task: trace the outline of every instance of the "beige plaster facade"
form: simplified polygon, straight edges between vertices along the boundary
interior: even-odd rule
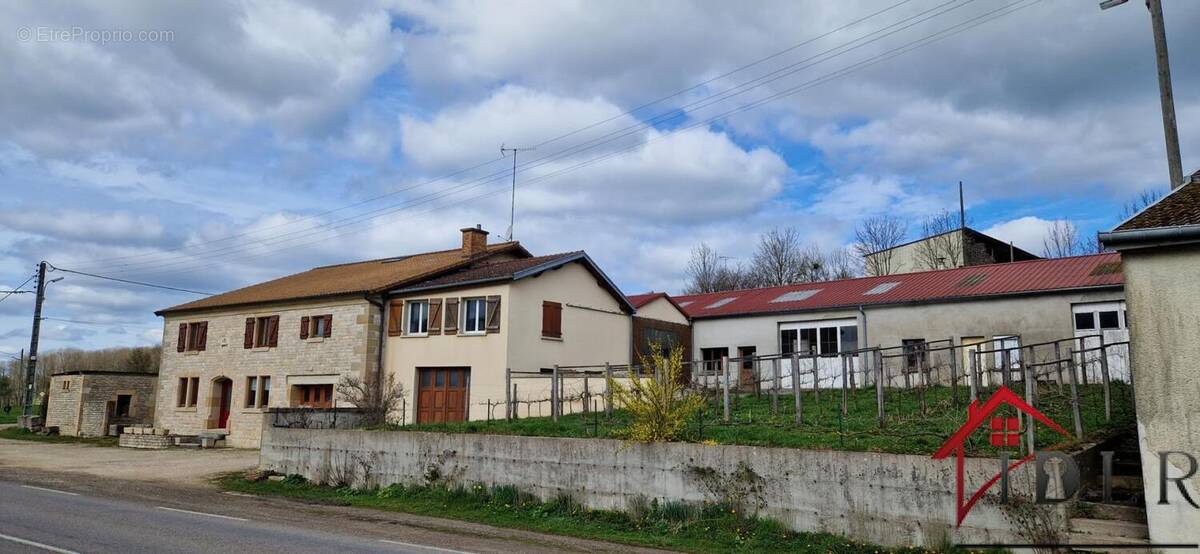
[[[641,317],[685,325],[689,325],[690,322],[686,315],[677,308],[670,301],[663,297],[659,297],[642,306],[637,309],[637,315]]]

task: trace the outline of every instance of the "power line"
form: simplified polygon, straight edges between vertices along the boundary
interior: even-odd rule
[[[10,291],[4,291],[7,293],[2,297],[0,297],[0,303],[6,299],[14,294],[28,292],[19,290],[26,285],[35,278],[37,274],[35,273],[26,280],[26,281],[15,287]]]
[[[52,271],[59,271],[106,280],[141,286],[189,293],[207,296],[213,295],[213,293],[192,290],[131,280],[112,277],[57,267],[51,264]]]
[[[698,89],[712,83],[766,62],[871,19],[909,3],[914,0],[902,0],[891,5],[828,31],[704,81],[643,104],[622,113],[540,142],[534,148],[546,145],[629,115],[641,110]],[[108,262],[150,256],[159,256],[235,239],[274,229],[292,225],[308,220],[315,220],[329,214],[360,206],[410,190],[439,182],[461,174],[497,162],[491,159],[434,179],[362,200],[351,204],[295,220],[228,236],[198,244],[189,245],[153,253],[127,255],[108,259]],[[94,269],[100,266],[94,264],[84,264],[85,269]]]
[[[742,111],[752,109],[781,98],[844,76],[952,36],[1035,4],[1039,1],[1018,0],[924,37],[809,81],[685,127],[679,128],[620,150],[589,160],[528,180],[525,184],[539,182],[604,160],[628,151],[665,138],[673,133],[697,127]],[[469,186],[461,185],[454,187],[463,189],[446,191],[418,203],[396,208],[369,220],[346,223],[332,227],[333,230],[361,223],[379,224],[378,217],[401,211],[486,184],[496,178]],[[507,187],[435,207],[440,209],[485,197],[508,190]],[[276,253],[328,240],[324,238],[276,249]],[[186,266],[178,270],[164,270],[151,273],[170,273],[187,270]],[[247,256],[233,257],[228,260],[246,259],[258,255],[252,254]],[[194,260],[185,260],[179,263],[199,264]],[[271,244],[286,242],[296,239],[284,239]]]
[[[149,326],[141,324],[122,322],[101,322],[85,321],[70,319],[45,316],[41,318],[45,320],[87,325],[110,326],[119,326],[140,328],[149,329],[157,329],[157,326]]]
[[[714,101],[702,99],[683,106],[683,109],[696,106],[703,108],[755,89],[822,62],[827,61],[907,29],[975,1],[950,0],[850,41],[737,86],[715,93],[722,96]],[[138,264],[125,264],[114,269],[119,273],[142,272],[146,270],[193,264],[199,259],[212,259],[258,245],[271,246],[310,236],[322,235],[327,231],[344,228],[362,221],[401,211],[410,207],[402,203],[382,207],[354,216],[325,223],[312,229],[300,230],[245,244],[233,245],[201,253],[191,258],[154,261]],[[658,124],[684,116],[678,108],[644,122],[638,123],[520,165],[519,170],[533,169],[639,132]],[[457,189],[467,190],[510,175],[509,171],[502,171],[453,186],[445,190],[431,192],[406,203],[413,205],[415,200],[435,199],[455,193]],[[904,23],[908,24],[851,47],[855,43]],[[956,2],[962,3],[923,18],[921,17]],[[825,55],[829,56],[810,64],[797,67]],[[669,135],[680,130],[676,129],[663,134]],[[130,266],[141,266],[127,269],[120,269]]]

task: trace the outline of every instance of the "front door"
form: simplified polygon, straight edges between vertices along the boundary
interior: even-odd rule
[[[466,419],[470,370],[466,368],[419,368],[416,423],[429,423],[462,421]]]
[[[220,387],[218,429],[228,429],[228,421],[231,409],[232,393],[232,381],[227,379],[220,382]]]

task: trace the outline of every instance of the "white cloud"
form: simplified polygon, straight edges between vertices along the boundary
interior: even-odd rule
[[[125,212],[95,213],[78,210],[61,210],[53,212],[31,211],[20,211],[0,212],[0,224],[14,230],[36,233],[57,238],[80,241],[108,243],[143,243],[153,241],[162,237],[164,233],[163,226],[155,216],[133,214]]]
[[[1050,228],[1057,221],[1047,220],[1033,216],[1026,216],[1020,218],[999,223],[987,228],[981,232],[1007,242],[1011,241],[1017,246],[1031,253],[1040,254],[1043,249],[1043,240]]]

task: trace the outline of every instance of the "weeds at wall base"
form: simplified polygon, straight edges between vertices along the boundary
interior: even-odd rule
[[[498,526],[643,546],[673,549],[690,552],[829,552],[850,554],[884,552],[925,552],[919,549],[892,549],[854,541],[832,534],[794,532],[778,521],[757,517],[748,517],[726,503],[710,502],[701,504],[633,498],[625,511],[587,509],[568,494],[560,494],[546,501],[512,486],[487,486],[480,484],[395,485],[367,489],[335,488],[312,484],[299,475],[290,475],[279,481],[248,481],[238,474],[229,474],[216,481],[222,488],[245,493],[288,497],[311,502],[368,508],[462,520]]]

